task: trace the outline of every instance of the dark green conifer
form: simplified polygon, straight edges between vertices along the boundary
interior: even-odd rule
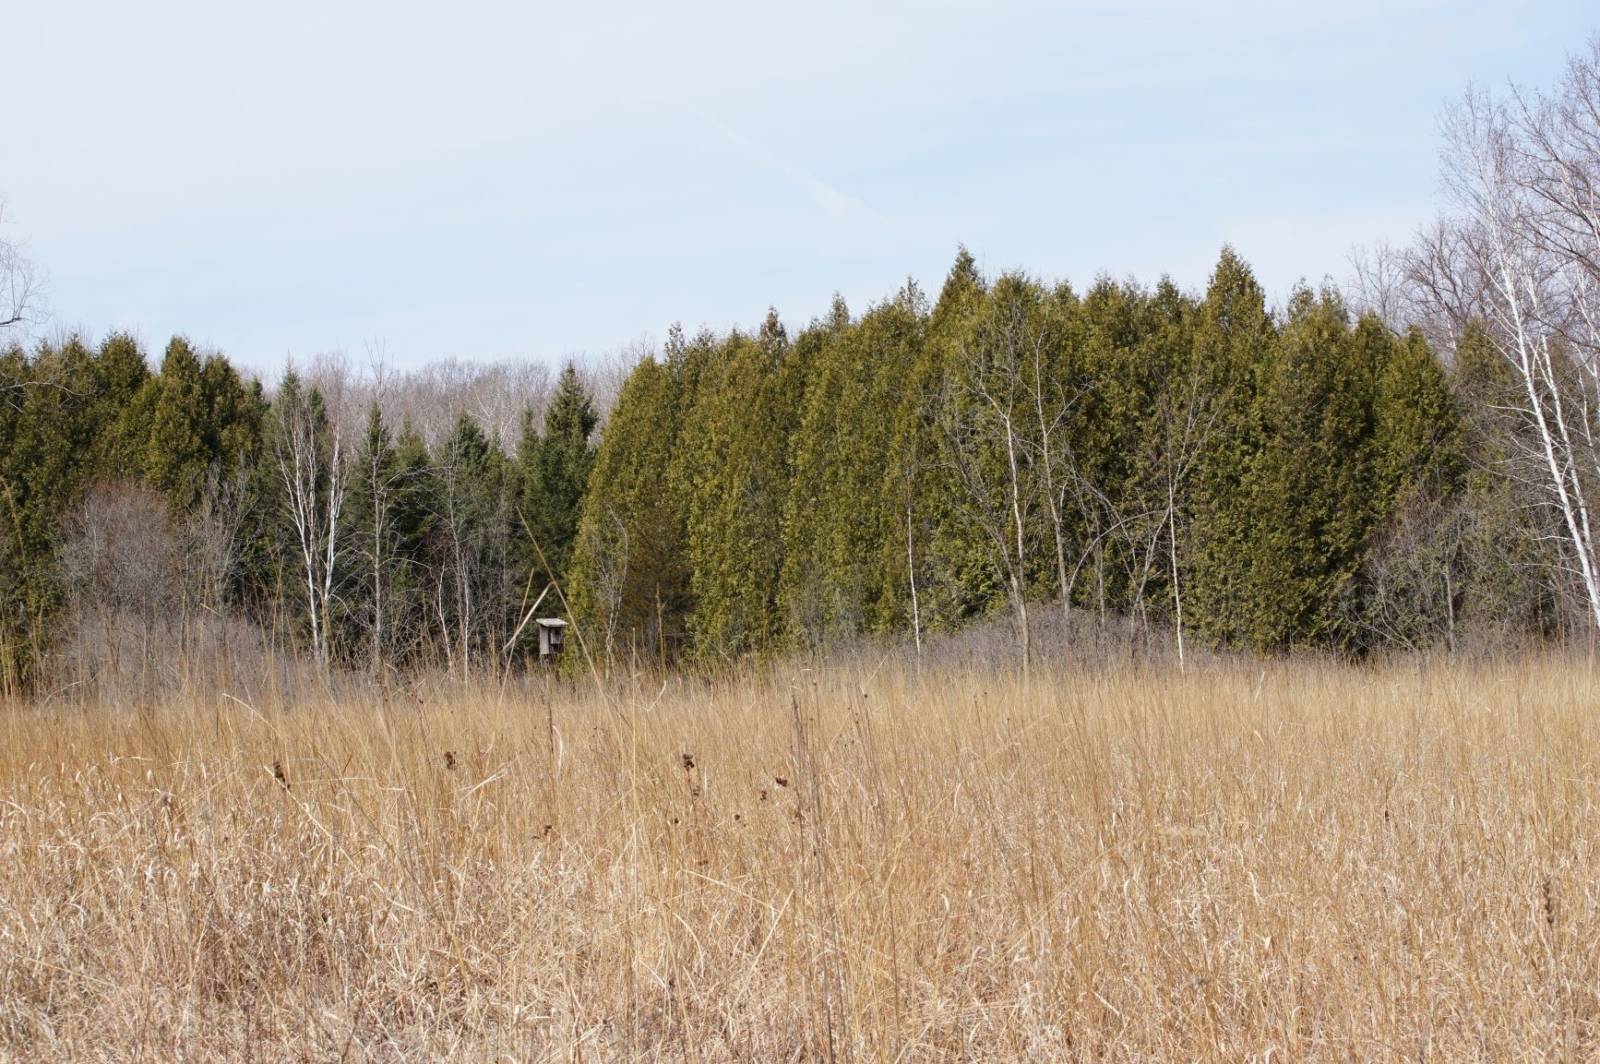
[[[518,451],[521,511],[528,524],[524,537],[530,530],[538,549],[530,552],[529,561],[541,588],[549,579],[564,580],[568,575],[578,528],[581,505],[595,457],[593,435],[599,420],[594,405],[573,364],[569,363],[562,369],[555,392],[546,410],[542,434],[534,432],[531,421],[526,421]]]

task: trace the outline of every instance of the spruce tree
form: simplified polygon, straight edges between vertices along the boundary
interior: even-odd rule
[[[415,428],[407,421],[396,437],[389,481],[394,487],[390,520],[393,538],[389,552],[395,563],[390,572],[389,600],[392,606],[389,623],[392,636],[387,640],[390,659],[402,663],[417,657],[428,642],[427,604],[429,550],[439,508],[438,478],[427,445]]]
[[[530,552],[536,584],[542,587],[548,579],[565,580],[569,573],[582,502],[595,457],[593,435],[599,419],[593,403],[572,362],[563,367],[555,392],[546,410],[542,434],[533,433],[531,422],[526,423],[518,452],[521,509],[539,550]]]
[[[392,525],[398,486],[394,440],[378,402],[371,403],[362,437],[355,456],[350,503],[353,539],[360,566],[347,602],[351,625],[369,647],[369,662],[374,674],[381,674],[389,660],[388,649],[393,638],[392,619],[394,612],[393,578],[398,562],[398,538]]]

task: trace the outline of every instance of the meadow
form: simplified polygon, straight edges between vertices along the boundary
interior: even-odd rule
[[[1487,664],[1406,662],[1364,667],[1319,662],[1015,671],[971,666],[772,664],[725,678],[421,686],[401,692],[303,692],[291,701],[194,692],[145,706],[0,706],[0,1057],[19,1060],[1283,1060],[1582,1059],[1600,1056],[1600,682],[1586,659],[1538,658]]]

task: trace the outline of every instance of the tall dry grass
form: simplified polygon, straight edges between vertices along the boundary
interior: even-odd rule
[[[220,696],[142,710],[11,707],[0,722],[0,1053],[15,1059],[503,1060],[1394,1059],[1580,1059],[1600,1055],[1600,683],[1586,665],[1547,661],[1490,667],[1215,666],[1186,676],[1133,669],[1019,678],[1003,673],[778,669],[709,687],[677,681],[659,689],[444,692],[401,705],[352,700],[252,707]]]

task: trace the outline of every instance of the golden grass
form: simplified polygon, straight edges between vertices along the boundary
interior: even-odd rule
[[[713,686],[674,681],[663,689],[442,692],[420,705],[351,701],[251,708],[219,696],[144,710],[10,708],[0,723],[0,1054],[19,1059],[501,1060],[1396,1059],[1583,1059],[1600,1055],[1600,685],[1585,664],[1540,662],[1490,667],[1219,666],[1185,676],[1131,669],[1019,679],[1007,674],[775,670]]]

